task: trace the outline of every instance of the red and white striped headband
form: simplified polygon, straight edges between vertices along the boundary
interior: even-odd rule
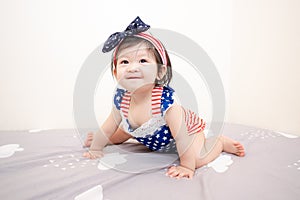
[[[158,52],[162,60],[162,64],[167,66],[167,58],[165,49],[160,41],[151,35],[143,32],[142,32],[135,35],[133,36],[138,37],[144,39],[150,42],[155,48]],[[113,59],[114,65],[115,67],[117,63],[117,59],[116,57],[118,50],[118,48],[121,42],[120,42],[118,46],[116,48],[114,52]]]

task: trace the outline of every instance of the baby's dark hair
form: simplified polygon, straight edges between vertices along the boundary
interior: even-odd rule
[[[149,51],[150,51],[154,54],[156,61],[158,65],[158,73],[161,69],[162,64],[163,66],[163,62],[161,57],[157,50],[152,43],[142,38],[133,36],[129,36],[125,38],[122,41],[116,48],[112,54],[112,58],[111,67],[112,75],[116,66],[115,65],[115,59],[117,60],[119,55],[121,51],[127,48],[138,45],[145,44]],[[167,64],[166,69],[167,67],[166,74],[159,80],[155,80],[155,85],[158,86],[169,85],[170,82],[172,78],[172,71],[170,59],[165,47],[163,47],[166,53]]]

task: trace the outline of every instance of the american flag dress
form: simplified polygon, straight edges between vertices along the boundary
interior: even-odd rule
[[[154,87],[152,91],[152,118],[137,128],[133,129],[130,124],[128,119],[129,105],[130,105],[131,93],[123,89],[117,88],[116,92],[114,96],[114,103],[115,107],[119,110],[122,118],[122,122],[121,127],[126,132],[131,135],[139,142],[147,146],[150,150],[162,152],[167,152],[176,151],[176,146],[175,141],[167,124],[165,120],[165,115],[167,111],[174,103],[174,90],[168,86],[162,87]],[[187,130],[187,134],[189,135],[202,132],[204,130],[206,123],[193,112],[187,109],[183,108],[184,113],[184,117],[185,123]]]

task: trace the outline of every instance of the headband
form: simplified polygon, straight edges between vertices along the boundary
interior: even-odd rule
[[[167,58],[165,49],[160,41],[148,33],[142,33],[146,31],[150,28],[150,26],[146,24],[138,17],[136,17],[136,19],[130,23],[131,24],[127,27],[125,31],[121,32],[117,32],[109,36],[110,37],[106,40],[102,49],[102,52],[105,53],[110,51],[116,47],[116,49],[113,56],[114,62],[115,67],[116,65],[116,56],[118,47],[121,42],[125,37],[129,36],[133,36],[138,37],[144,39],[148,41],[155,47],[159,54],[161,58],[164,65],[167,65]]]

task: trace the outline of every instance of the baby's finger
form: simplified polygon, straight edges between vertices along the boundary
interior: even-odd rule
[[[100,158],[104,156],[104,153],[103,152],[95,151],[90,151],[91,156],[92,154],[93,159]]]
[[[183,172],[181,172],[181,174],[180,172],[176,178],[179,179],[186,177],[188,178],[188,174],[187,174]]]
[[[169,168],[168,169],[166,173],[166,175],[169,175],[173,173],[177,170],[175,166],[173,166]]]
[[[178,176],[179,172],[180,171],[176,170],[174,171],[173,171],[169,173],[168,174],[169,177],[174,177]]]
[[[89,158],[89,152],[84,152],[83,155],[83,157]]]
[[[172,166],[168,168],[168,170],[169,172],[177,170],[176,166]]]
[[[192,172],[188,172],[186,176],[188,179],[192,179],[194,175],[194,173]]]

